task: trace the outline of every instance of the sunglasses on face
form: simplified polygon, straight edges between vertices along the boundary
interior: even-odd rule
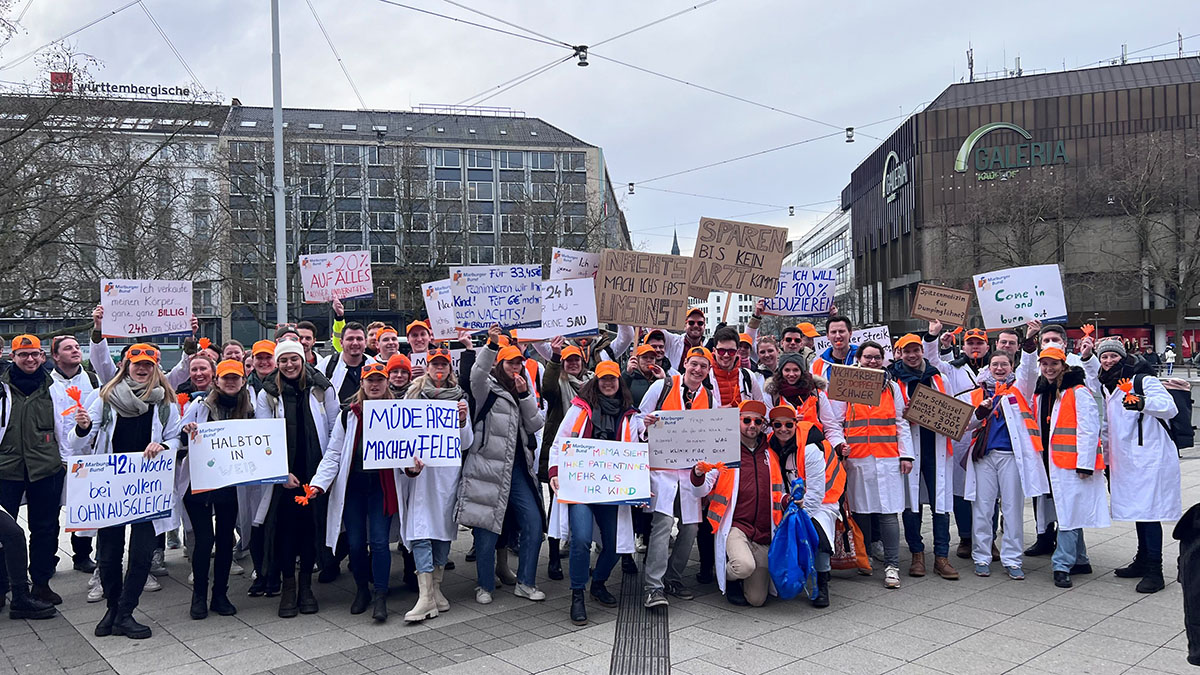
[[[764,422],[761,418],[753,417],[742,417],[741,422],[746,425],[762,426]]]
[[[802,339],[801,338],[797,338],[787,337],[789,338],[784,338],[784,342],[791,343],[798,343],[802,341]]]
[[[693,326],[701,326],[701,327],[705,325],[705,321],[698,321],[688,320],[686,325]]]
[[[796,425],[792,422],[773,422],[772,424],[773,428],[778,429],[785,428],[789,429],[793,429]]]
[[[157,350],[153,349],[146,349],[139,348],[135,349],[130,349],[127,353],[128,356],[139,356],[144,354],[153,358],[157,359],[159,354]]]
[[[733,355],[737,353],[737,349],[731,348],[718,348],[714,350],[718,354],[724,356],[729,356]]]

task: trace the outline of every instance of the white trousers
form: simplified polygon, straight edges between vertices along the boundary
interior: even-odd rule
[[[972,506],[973,542],[972,557],[975,564],[990,565],[992,560],[991,547],[993,539],[992,521],[997,497],[1000,501],[1004,525],[1000,545],[1001,562],[1006,567],[1021,567],[1023,551],[1023,513],[1024,495],[1014,453],[993,450],[975,463],[976,498]]]

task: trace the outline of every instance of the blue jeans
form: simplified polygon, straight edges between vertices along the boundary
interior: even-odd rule
[[[1069,572],[1072,566],[1079,564],[1089,564],[1083,533],[1083,528],[1071,530],[1059,530],[1057,538],[1057,544],[1052,557],[1052,567],[1053,571]]]
[[[357,583],[361,585],[372,583],[375,592],[387,593],[391,564],[390,552],[388,547],[391,522],[391,517],[384,512],[384,497],[379,475],[373,472],[351,472],[348,477],[342,518],[349,552],[350,568]]]
[[[542,541],[542,516],[531,478],[523,472],[522,462],[517,464],[512,477],[508,506],[516,516],[519,564],[516,575],[519,583],[528,586],[536,586],[536,569]],[[473,531],[476,554],[477,585],[490,593],[495,590],[495,552],[499,534],[476,526]]]
[[[921,528],[923,517],[923,506],[918,504],[918,509],[914,511],[906,509],[902,515],[905,539],[911,553],[918,554],[923,553],[925,549],[921,534]],[[935,557],[947,557],[949,552],[949,523],[950,517],[948,513],[938,513],[934,509],[932,515]],[[936,493],[936,448],[921,448],[920,478],[932,502]]]
[[[420,539],[410,542],[417,573],[432,573],[435,567],[444,567],[447,562],[452,542],[429,539]]]
[[[569,504],[570,552],[570,589],[575,590],[584,589],[588,580],[594,519],[600,530],[602,548],[591,576],[594,584],[603,586],[608,579],[618,559],[616,547],[618,506],[598,504]]]

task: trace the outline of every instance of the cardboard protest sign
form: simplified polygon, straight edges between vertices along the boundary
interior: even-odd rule
[[[362,450],[364,454],[363,469],[407,468],[415,466],[415,458],[419,457],[426,466],[461,466],[461,442],[457,402],[419,399],[365,400],[363,412]]]
[[[288,471],[286,429],[284,419],[252,419],[244,420],[211,421],[199,424],[195,434],[189,438],[188,459],[193,492],[201,492],[233,485],[276,483],[286,482]]]
[[[454,309],[454,299],[450,280],[446,279],[421,284],[422,294],[432,334],[433,340],[449,340],[457,337]]]
[[[193,290],[191,281],[102,279],[100,284],[101,290],[101,305],[104,311],[103,330],[104,337],[132,337],[177,334],[191,334],[191,319],[193,315]]]
[[[520,330],[517,337],[521,341],[531,341],[548,340],[556,336],[571,338],[598,335],[599,326],[596,316],[595,283],[591,277],[575,279],[555,279],[542,281],[542,324],[540,328]]]
[[[689,277],[691,297],[706,298],[711,290],[729,291],[760,297],[774,297],[778,290],[778,278],[786,248],[788,228],[701,217]]]
[[[724,462],[728,465],[737,465],[740,460],[738,409],[734,408],[705,409],[656,412],[658,422],[648,428],[651,469],[691,469],[698,461],[706,461],[711,463]]]
[[[539,327],[541,320],[541,267],[537,265],[509,265],[505,266],[471,266],[450,268],[456,326],[478,332],[485,332],[494,324],[506,329]]]
[[[886,376],[885,372],[881,370],[854,366],[847,366],[832,364],[831,368],[828,386],[826,393],[828,398],[845,402],[864,404],[874,406],[879,404]]]
[[[650,501],[650,483],[647,445],[642,443],[628,443],[579,438],[559,438],[551,449],[552,456],[557,456],[559,485],[557,496],[559,503],[590,503],[644,505]]]
[[[778,289],[774,297],[766,299],[764,306],[764,314],[778,316],[827,316],[833,303],[836,289],[836,271],[832,269],[801,267],[783,267],[780,272],[778,282]]]
[[[361,250],[319,254],[300,255],[299,261],[305,303],[322,303],[331,302],[336,299],[371,298],[374,293],[370,252]]]
[[[562,248],[554,247],[552,251],[549,279],[571,279],[594,278],[599,266],[600,254],[596,253],[576,251]]]
[[[687,312],[689,259],[685,257],[606,249],[601,256],[601,263],[596,280],[597,314],[599,322],[638,326],[662,327],[675,330],[683,327]]]
[[[891,347],[892,341],[889,328],[885,326],[873,326],[852,331],[850,343],[855,346],[867,341],[876,341],[885,348],[885,360],[891,353]],[[814,337],[814,350],[819,354],[832,345],[825,336]]]
[[[971,292],[936,285],[920,283],[917,287],[910,316],[928,321],[938,320],[946,324],[957,326],[966,326],[973,296]]]
[[[1064,322],[1067,314],[1061,276],[1058,266],[1052,264],[1004,269],[973,276],[974,285],[985,327],[990,330],[1023,324],[1034,319],[1047,323]]]
[[[903,416],[907,420],[949,438],[958,439],[962,437],[974,412],[974,406],[924,385],[918,385],[910,400]]]
[[[174,502],[175,456],[167,451],[152,459],[146,459],[141,452],[73,456],[68,459],[66,512],[67,518],[65,529],[69,531],[93,530],[111,526],[151,520],[170,516]]]
[[[409,354],[410,362],[412,364],[414,372],[427,370],[427,362],[428,352],[422,352]],[[463,349],[451,349],[451,364],[452,372],[458,374],[462,354],[467,350]]]

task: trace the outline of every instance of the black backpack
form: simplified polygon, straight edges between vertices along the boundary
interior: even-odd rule
[[[1144,379],[1150,373],[1142,372],[1134,375],[1133,382],[1133,393],[1144,398],[1145,394],[1144,389]],[[1176,433],[1168,421],[1156,417],[1154,418],[1167,433],[1172,443],[1177,445]],[[1142,424],[1145,416],[1144,412],[1139,412],[1138,419],[1138,445],[1144,445]]]

